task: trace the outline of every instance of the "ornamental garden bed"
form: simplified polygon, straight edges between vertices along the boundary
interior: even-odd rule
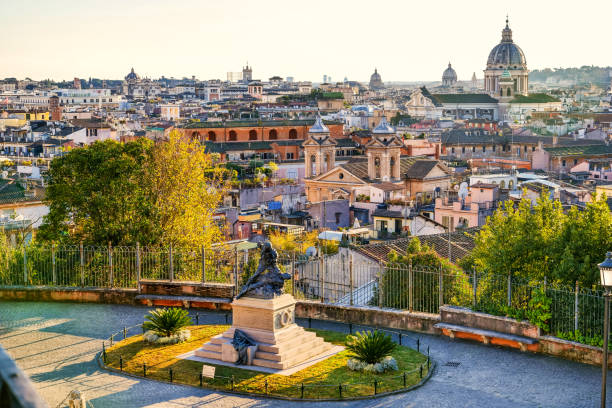
[[[246,393],[279,398],[320,400],[365,398],[410,390],[423,384],[430,376],[433,370],[431,362],[426,356],[408,347],[397,346],[391,355],[396,359],[399,370],[380,374],[352,371],[347,366],[350,352],[345,350],[327,359],[288,376],[270,374],[215,364],[215,379],[201,376],[203,363],[195,361],[176,358],[199,347],[213,336],[223,333],[230,327],[226,325],[201,325],[187,327],[191,332],[191,336],[187,341],[175,344],[154,344],[145,342],[142,335],[134,335],[114,344],[103,352],[101,358],[105,367],[132,375],[157,380],[238,393]],[[339,345],[343,345],[348,335],[342,333],[319,330],[312,330],[326,341]]]

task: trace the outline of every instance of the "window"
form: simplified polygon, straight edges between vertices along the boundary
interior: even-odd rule
[[[527,147],[525,144],[524,148],[524,152],[527,152]]]
[[[455,148],[453,147],[451,149],[451,151],[454,155],[455,151]]]
[[[532,146],[532,151],[533,153],[536,149],[536,147],[534,146]]]
[[[465,147],[462,147],[462,153],[465,153]]]
[[[276,140],[278,138],[278,134],[276,129],[271,129],[269,132],[269,139],[272,140]]]
[[[289,169],[287,173],[287,177],[295,180],[298,178],[298,174],[297,169]],[[290,154],[293,155],[293,153]],[[289,156],[289,153],[288,154]]]
[[[482,152],[486,152],[486,146],[483,146],[482,148]]]
[[[339,173],[339,179],[343,179],[344,178],[344,174],[342,173],[343,172]]]
[[[341,212],[337,212],[333,215],[335,215],[335,220],[336,224],[340,224],[340,219],[342,214]]]
[[[289,139],[297,139],[297,130],[295,129],[291,129],[289,132]]]
[[[474,145],[472,148],[472,152],[475,152],[476,151],[476,147]]]
[[[232,129],[229,133],[229,141],[236,141],[237,139],[237,135],[235,131],[233,130]]]
[[[574,165],[577,165],[578,164],[578,160],[576,159],[574,159],[573,162]]]
[[[286,158],[287,160],[291,160],[294,159],[294,153],[286,153]]]
[[[565,167],[566,165],[566,160],[562,160],[562,166]]]
[[[493,145],[492,147],[492,151],[495,152],[496,150],[496,145]]]
[[[208,140],[210,141],[214,141],[212,142],[216,141],[216,133],[213,131],[209,131],[208,134]]]

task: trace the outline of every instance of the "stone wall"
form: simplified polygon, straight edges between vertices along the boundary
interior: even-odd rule
[[[444,306],[440,309],[441,315],[441,322],[474,328],[521,336],[537,339],[540,335],[540,331],[538,327],[525,321],[519,321],[506,317],[490,315],[485,313],[475,312],[469,309],[455,306]]]
[[[141,294],[148,295],[173,296],[193,296],[210,298],[233,299],[235,289],[234,285],[229,284],[217,283],[185,282],[187,281],[174,282],[155,280],[140,280]]]
[[[365,325],[377,327],[377,326],[414,331],[432,334],[440,334],[440,331],[432,326],[440,321],[439,315],[423,313],[412,313],[400,311],[383,310],[372,307],[360,306],[342,306],[311,301],[298,301],[295,310],[296,316],[302,318],[309,318]]]

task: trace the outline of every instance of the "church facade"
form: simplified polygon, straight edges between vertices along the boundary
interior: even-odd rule
[[[383,115],[380,123],[372,132],[372,138],[365,146],[366,158],[354,158],[337,166],[334,161],[336,145],[336,141],[329,137],[329,131],[319,118],[310,130],[308,137],[303,144],[305,159],[305,188],[308,201],[314,203],[328,200],[345,199],[352,203],[360,197],[370,197],[370,202],[382,202],[388,200],[400,200],[408,202],[427,196],[431,197],[438,191],[448,190],[452,173],[439,161],[416,157],[401,157],[403,142],[396,136],[395,131],[387,122]]]

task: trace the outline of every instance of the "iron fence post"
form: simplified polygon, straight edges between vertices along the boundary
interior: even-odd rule
[[[114,275],[113,266],[113,260],[111,243],[109,240],[108,245],[108,251],[109,271],[109,281],[110,287],[113,287],[114,278],[113,273]]]
[[[408,279],[408,288],[409,294],[408,292],[409,297],[408,300],[409,312],[413,312],[414,295],[413,293],[414,289],[413,274],[412,259],[409,260],[408,271],[409,274]]]
[[[83,242],[81,241],[79,245],[80,259],[80,270],[81,282],[81,286],[84,287],[85,286],[84,267],[84,251]]]
[[[202,245],[201,248],[201,281],[203,284],[206,280],[205,270],[206,268],[206,253],[204,245]]]
[[[296,274],[296,269],[295,264],[296,260],[295,251],[293,251],[292,254],[291,266],[292,284],[292,296],[296,297],[295,296],[296,290],[296,278],[295,280]],[[245,251],[245,253],[248,254],[248,251]],[[248,255],[245,256],[245,260],[246,262],[246,256],[248,256]]]
[[[440,265],[439,270],[439,296],[439,310],[443,305],[444,300],[444,296],[443,289],[444,291],[443,282],[443,272],[442,265]]]
[[[141,277],[141,266],[140,249],[140,245],[138,241],[136,244],[136,262],[137,282],[137,289],[138,293],[141,293],[141,283],[140,285]]]
[[[508,276],[507,287],[507,306],[510,307],[511,307],[512,303],[512,284],[511,275],[509,272]]]
[[[383,272],[384,274],[383,268],[383,264],[382,260],[379,260],[379,264],[378,283],[378,307],[382,307],[383,303]]]
[[[54,241],[51,245],[52,257],[52,275],[53,285],[56,286],[57,284],[57,279],[56,262],[55,245]]]
[[[169,281],[173,283],[174,277],[173,258],[173,248],[171,243],[169,246]]]
[[[24,285],[27,285],[28,283],[28,276],[27,263],[27,259],[26,246],[24,241],[23,248],[23,261],[24,265],[23,269],[24,279]]]
[[[574,331],[578,331],[579,313],[579,290],[578,281],[576,281],[575,285],[575,289],[574,310]]]
[[[238,281],[239,272],[238,269],[238,254],[237,247],[234,247],[234,279],[235,283],[236,293],[238,293],[240,289],[240,285]]]
[[[472,287],[473,293],[473,309],[475,310],[477,306],[477,276],[475,266],[473,266],[473,280],[472,284],[473,288]]]
[[[320,291],[319,289],[320,302],[324,303],[324,291],[325,281],[324,283],[325,275],[325,269],[324,260],[320,244],[318,248],[319,262],[319,279]]]
[[[353,267],[354,269],[352,253],[353,252],[349,253],[349,282],[350,288],[349,286],[350,294],[350,305],[353,306],[354,304],[354,272]]]

